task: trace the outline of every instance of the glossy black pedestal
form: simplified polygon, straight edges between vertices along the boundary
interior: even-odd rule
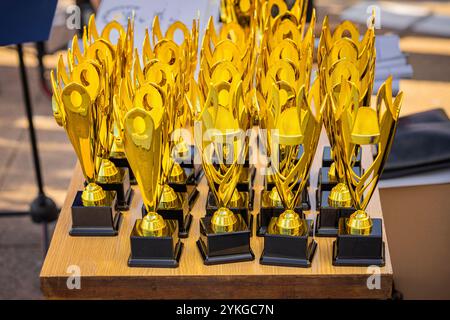
[[[323,150],[322,157],[322,166],[325,167],[330,167],[334,160],[331,156],[331,147],[329,146],[325,146]],[[361,164],[361,162],[362,152],[360,148],[360,152],[359,152],[355,162],[355,166],[360,166]]]
[[[227,207],[236,214],[240,214],[243,218],[246,223],[251,230],[253,220],[250,211],[250,204],[254,199],[254,193],[242,192],[241,190],[240,194],[241,198],[241,205],[237,207],[231,206]],[[209,190],[208,192],[206,206],[206,215],[212,215],[218,208],[216,200],[212,192]]]
[[[348,218],[356,209],[352,207],[335,208],[335,207],[329,205],[328,198],[330,191],[323,191],[317,188],[316,193],[316,202],[319,214],[318,214],[317,218],[315,235],[321,237],[334,237],[338,234],[339,218]]]
[[[120,211],[116,210],[116,205],[117,199],[115,191],[105,191],[107,195],[107,206],[84,206],[81,199],[82,191],[78,191],[75,196],[71,209],[72,221],[72,226],[69,232],[70,236],[116,236],[121,222],[122,215]]]
[[[126,157],[120,158],[110,157],[110,159],[109,160],[114,163],[116,167],[118,167],[127,168],[129,172],[129,177],[131,186],[132,185],[136,185],[137,183],[136,179],[129,163]]]
[[[177,195],[180,200],[180,203],[182,203],[182,206],[178,208],[166,208],[158,207],[157,212],[166,220],[176,220],[178,223],[178,234],[179,238],[186,238],[188,237],[192,221],[192,214],[191,214],[187,198],[187,194],[183,193],[177,192]],[[146,211],[144,204],[141,209],[143,218],[147,213],[147,209]]]
[[[372,219],[373,224],[371,232],[369,235],[356,235],[348,234],[346,230],[345,225],[347,218],[343,218],[339,220],[339,229],[337,237],[333,244],[333,258],[332,263],[336,266],[368,266],[372,265],[381,266],[385,266],[385,252],[384,243],[382,237],[382,219]]]
[[[266,232],[270,222],[273,217],[278,217],[281,213],[285,211],[284,206],[273,206],[271,201],[269,197],[270,191],[263,190],[261,194],[260,212],[257,216],[257,221],[256,232],[257,236],[263,236]],[[295,207],[295,212],[301,212],[305,211],[310,210],[310,206],[309,195],[306,187],[302,192],[302,193]]]
[[[185,172],[187,177],[184,181],[178,182],[174,182],[169,179],[169,185],[173,190],[177,192],[186,193],[189,205],[190,211],[194,207],[195,203],[199,196],[199,192],[197,189],[197,180],[195,176],[195,169],[186,167],[187,168],[183,168]]]
[[[117,206],[119,210],[127,211],[129,208],[131,203],[133,192],[130,181],[130,177],[128,168],[118,167],[117,169],[119,170],[121,179],[120,178],[120,182],[114,183],[101,183],[97,182],[98,185],[102,187],[103,190],[108,191],[115,191],[117,196]]]
[[[140,230],[140,224],[143,219],[137,219],[130,236],[131,254],[128,261],[128,266],[133,267],[147,267],[170,268],[178,267],[180,258],[182,253],[183,245],[178,238],[178,226],[176,220],[165,220],[167,226],[165,234],[161,237],[143,236]]]
[[[200,237],[197,242],[198,248],[202,256],[205,265],[210,265],[221,264],[254,260],[254,255],[250,245],[250,237],[251,231],[240,214],[235,215],[238,219],[235,231],[231,232],[216,233],[212,230],[211,223],[211,216],[207,216],[200,219]]]
[[[264,235],[264,248],[259,262],[264,265],[288,266],[291,267],[310,267],[318,244],[309,235],[314,223],[310,220],[303,220],[307,225],[307,229],[303,235],[299,236],[272,234],[268,232]]]

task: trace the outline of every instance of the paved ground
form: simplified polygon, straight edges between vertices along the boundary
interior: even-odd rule
[[[10,48],[0,48],[0,210],[26,210],[30,201],[36,196],[36,190],[23,105],[16,52]],[[29,217],[14,218],[0,218],[0,298],[41,298],[38,277],[43,254],[42,245],[42,227],[32,223]],[[26,56],[33,103],[46,191],[58,204],[62,204],[76,158],[63,130],[57,126],[52,117],[50,100],[40,88],[33,47],[26,47]],[[411,54],[410,60],[415,70],[414,81],[422,81],[433,87],[438,93],[433,101],[410,101],[409,103],[423,104],[423,108],[442,106],[449,108],[449,99],[444,99],[439,93],[450,92],[450,40],[425,37],[405,37],[402,41],[402,47]],[[317,2],[319,6],[318,14],[320,23],[325,12],[337,13],[346,4],[355,1],[341,1],[323,0]],[[450,5],[442,2],[413,1],[430,6],[438,6],[450,13]],[[55,65],[55,54],[45,59],[46,66],[52,69]],[[433,49],[436,43],[440,44],[439,48],[448,48],[447,50]],[[411,82],[403,82],[402,87],[406,89]]]

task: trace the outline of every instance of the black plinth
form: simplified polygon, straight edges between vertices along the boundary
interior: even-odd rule
[[[243,167],[241,173],[239,182],[237,183],[237,187],[238,191],[243,191],[250,192],[250,190],[252,190],[255,177],[256,173],[256,169],[253,165],[249,167]]]
[[[271,176],[269,175],[265,175],[263,185],[265,190],[270,190],[274,187],[276,186],[275,182],[273,181]],[[308,176],[308,179],[306,183],[305,188],[310,186],[310,179]],[[297,188],[300,182],[299,180],[294,188],[294,189]],[[310,209],[309,207],[308,211]]]
[[[347,218],[343,218],[339,220],[339,229],[337,237],[333,244],[333,265],[338,266],[368,266],[372,265],[383,266],[385,265],[385,252],[384,243],[382,237],[382,219],[372,219],[373,225],[370,235],[352,235],[347,233],[345,225]]]
[[[323,150],[322,159],[322,166],[325,167],[330,167],[333,162],[334,161],[331,156],[331,147],[329,146],[325,146]],[[362,153],[361,149],[360,149],[357,157],[355,162],[355,166],[359,166],[361,165],[361,161]]]
[[[237,214],[238,221],[234,232],[215,233],[212,229],[211,224],[211,216],[207,216],[200,219],[200,237],[197,244],[205,265],[209,265],[222,264],[236,262],[250,261],[254,260],[254,255],[250,246],[250,236],[251,232],[241,215]]]
[[[183,245],[178,238],[178,226],[176,220],[165,220],[167,227],[164,235],[160,237],[144,236],[140,230],[140,224],[142,220],[138,219],[136,221],[130,236],[131,254],[128,261],[128,266],[133,267],[147,267],[170,268],[178,267]]]
[[[187,193],[187,195],[190,211],[194,206],[196,201],[199,195],[197,188],[197,181],[195,175],[195,168],[183,168],[187,176],[186,180],[180,182],[176,182],[169,180],[169,185],[174,191],[179,192]]]
[[[129,174],[130,184],[132,185],[136,185],[137,183],[136,179],[129,163],[126,157],[120,158],[112,157],[111,156],[109,160],[114,163],[116,167],[128,168]]]
[[[250,202],[254,200],[251,198],[254,193],[240,192],[240,195],[242,199],[242,205],[238,207],[229,206],[226,207],[236,214],[240,214],[243,218],[246,223],[251,229],[252,223],[252,216],[250,212],[251,211],[250,206]],[[218,208],[216,200],[212,192],[209,189],[208,193],[206,205],[206,215],[212,215]]]
[[[303,220],[303,222],[307,224],[307,230],[303,235],[299,236],[272,234],[268,231],[264,236],[264,248],[259,262],[264,265],[288,266],[293,267],[310,267],[316,250],[317,245],[313,238],[309,236],[313,222],[310,220]]]
[[[115,191],[105,191],[107,195],[107,206],[84,206],[81,199],[82,191],[78,191],[75,196],[71,209],[72,219],[72,226],[69,232],[70,236],[117,236],[119,227],[121,220],[121,212],[116,210],[116,205],[117,199]]]
[[[114,183],[101,183],[97,182],[98,185],[101,186],[103,190],[108,191],[115,191],[117,195],[117,206],[119,210],[127,211],[129,208],[131,203],[133,191],[131,187],[130,181],[130,177],[128,168],[118,167],[120,174],[120,182]]]
[[[332,188],[337,184],[337,180],[330,180],[328,176],[328,173],[330,168],[328,167],[321,167],[319,171],[318,178],[318,189],[320,189],[326,191],[331,191]],[[360,165],[358,166],[354,166],[353,169],[356,175],[361,176],[361,169]]]
[[[256,232],[257,236],[263,236],[266,232],[270,222],[272,218],[277,217],[286,209],[282,206],[273,206],[271,201],[269,197],[270,191],[263,190],[261,194],[260,211],[257,217],[257,221]],[[304,211],[310,210],[310,206],[309,195],[306,187],[299,198],[298,202],[295,207],[295,212],[301,212],[302,216]]]
[[[318,213],[316,225],[316,236],[329,237],[335,237],[338,233],[338,226],[340,218],[348,218],[356,209],[352,207],[337,208],[333,207],[328,204],[328,197],[331,191],[325,191],[318,189],[316,191],[316,205]]]
[[[179,197],[182,206],[178,208],[169,208],[171,209],[159,207],[156,211],[166,220],[176,220],[178,223],[178,228],[179,232],[178,234],[179,238],[186,238],[189,236],[189,232],[192,221],[192,216],[190,212],[189,205],[187,199],[187,193],[181,193],[177,192],[177,196]],[[141,209],[143,218],[147,213],[144,204]]]
[[[179,163],[182,168],[190,168],[194,170],[194,174],[195,180],[197,184],[199,183],[203,175],[203,172],[201,162],[201,157],[199,154],[198,159],[198,163],[195,162],[195,156],[198,151],[194,144],[189,146],[190,150],[190,154],[185,157],[175,158],[175,160]]]

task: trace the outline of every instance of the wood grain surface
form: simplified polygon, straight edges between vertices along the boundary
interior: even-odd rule
[[[129,236],[135,220],[139,217],[142,202],[138,188],[134,187],[135,193],[130,210],[123,213],[123,219],[118,237],[71,237],[68,232],[71,226],[70,206],[76,191],[82,188],[83,178],[79,165],[76,165],[67,196],[56,226],[52,241],[40,274],[41,288],[46,297],[51,298],[97,299],[102,298],[133,299],[187,299],[266,298],[368,298],[385,299],[391,296],[393,273],[387,240],[384,231],[384,239],[386,246],[386,265],[379,269],[381,280],[381,288],[368,290],[367,279],[371,274],[366,267],[334,267],[331,262],[333,238],[315,238],[318,246],[311,268],[300,268],[269,266],[260,265],[259,260],[263,245],[263,239],[254,235],[251,240],[251,245],[256,257],[255,261],[212,266],[205,266],[195,243],[199,236],[199,218],[204,215],[207,187],[205,177],[198,187],[200,196],[192,212],[194,218],[188,239],[182,239],[184,246],[179,268],[174,269],[156,268],[131,268],[127,266],[127,260],[130,254],[130,243]],[[311,186],[309,190],[313,210],[306,212],[309,218],[315,219],[315,189],[323,146],[327,144],[326,136],[323,131],[311,172]],[[68,289],[67,282],[72,266],[79,267],[81,274],[81,289]],[[382,217],[381,205],[377,189],[369,204],[368,211],[372,217]],[[254,214],[258,213],[262,178],[258,171],[255,186],[256,193]],[[371,160],[368,150],[364,150],[363,166],[367,165]]]

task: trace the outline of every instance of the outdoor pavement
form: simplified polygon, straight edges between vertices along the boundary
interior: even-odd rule
[[[27,210],[30,203],[36,195],[35,179],[32,162],[18,66],[17,54],[13,47],[0,48],[0,210]],[[43,258],[42,225],[33,224],[29,216],[0,218],[0,299],[37,299],[42,298],[39,287],[39,273]],[[57,126],[52,115],[50,98],[45,94],[40,85],[34,47],[26,46],[25,53],[28,73],[41,160],[46,192],[61,207],[76,159],[75,155],[63,129]],[[421,36],[416,38],[406,37],[411,35],[405,34],[402,43],[403,50],[410,53],[410,61],[414,69],[414,79],[402,82],[402,88],[407,88],[413,81],[422,81],[435,89],[437,93],[450,92],[450,40]],[[323,0],[316,2],[318,6],[318,22],[321,23],[325,12],[338,13],[343,6],[356,1],[341,1]],[[450,99],[442,99],[438,95],[435,100],[413,101],[405,100],[405,109],[408,103],[421,103],[424,109],[433,107],[444,106],[449,110]],[[45,64],[48,69],[55,67],[57,54],[46,57]],[[440,43],[440,48],[447,47],[447,51],[433,49],[433,43]],[[443,6],[450,13],[450,5],[434,1],[435,5]],[[430,2],[422,1],[429,7]],[[54,224],[49,227],[52,232]]]

